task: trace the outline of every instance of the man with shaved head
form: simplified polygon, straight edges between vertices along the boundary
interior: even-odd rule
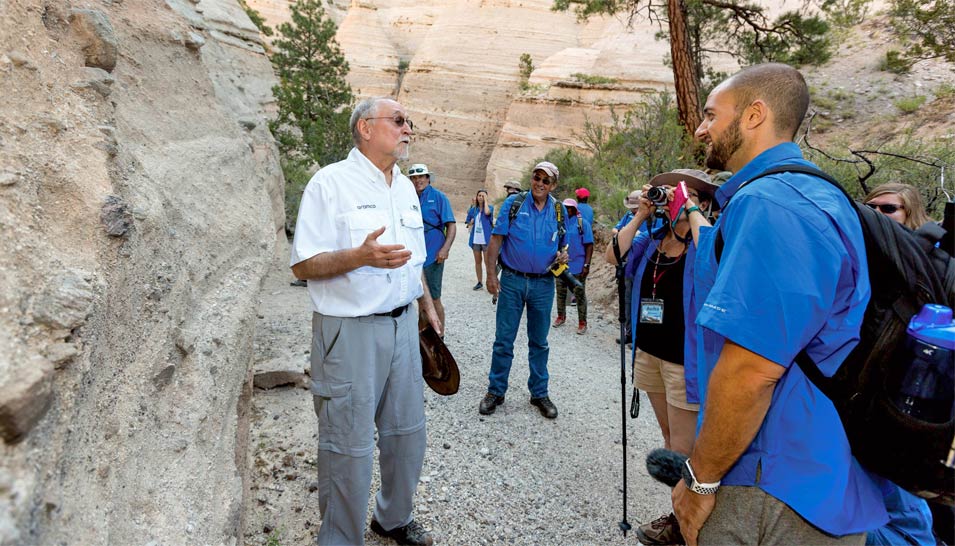
[[[291,269],[296,278],[305,280],[312,305],[311,390],[318,423],[318,498],[322,521],[316,542],[320,545],[362,545],[371,486],[376,432],[380,457],[381,481],[370,529],[401,544],[430,546],[434,539],[413,517],[413,501],[426,449],[424,402],[417,315],[410,306],[415,299],[439,335],[443,332],[426,286],[422,282],[422,268],[427,256],[420,203],[414,186],[395,164],[407,158],[414,127],[402,105],[388,97],[369,98],[358,104],[350,117],[350,126],[355,146],[345,160],[321,168],[308,183],[302,197],[291,253]]]
[[[854,208],[838,189],[818,177],[793,171],[760,176],[769,169],[789,165],[811,166],[793,140],[809,105],[808,87],[798,70],[783,64],[761,64],[743,70],[714,88],[705,104],[703,121],[694,135],[706,145],[706,167],[735,172],[716,194],[723,211],[713,228],[700,230],[694,291],[700,351],[698,380],[702,407],[698,437],[673,494],[674,511],[687,544],[864,544],[866,531],[879,527],[888,520],[877,480],[864,471],[851,454],[846,434],[833,404],[810,382],[794,360],[804,349],[825,375],[831,376],[858,341],[860,327],[870,292],[862,231]]]

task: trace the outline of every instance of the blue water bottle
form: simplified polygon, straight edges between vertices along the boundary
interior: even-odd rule
[[[953,416],[953,400],[955,396],[955,326],[952,309],[942,305],[926,304],[919,313],[911,319],[907,329],[906,349],[911,363],[906,372],[894,401],[899,410],[921,420],[934,423],[947,423]]]

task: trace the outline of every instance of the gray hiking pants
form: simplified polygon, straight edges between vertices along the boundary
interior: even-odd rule
[[[385,530],[407,525],[412,520],[413,498],[420,475],[426,446],[423,387],[417,327],[417,313],[412,305],[400,316],[341,318],[313,314],[313,333],[311,353],[312,394],[319,423],[318,469],[319,501],[322,523],[318,536],[318,545],[362,545],[371,484],[375,433],[377,426],[381,487],[376,497],[374,517]]]

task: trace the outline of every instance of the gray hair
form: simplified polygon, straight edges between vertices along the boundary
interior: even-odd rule
[[[356,106],[351,115],[349,125],[354,145],[357,147],[361,144],[361,137],[358,131],[357,126],[359,120],[372,116],[377,110],[379,103],[386,100],[394,100],[390,97],[372,97],[363,100]]]

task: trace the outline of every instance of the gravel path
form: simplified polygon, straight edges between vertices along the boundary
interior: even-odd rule
[[[461,370],[461,391],[446,398],[426,389],[428,448],[416,499],[416,518],[432,531],[437,544],[462,545],[497,544],[534,545],[639,544],[631,531],[625,539],[617,527],[622,515],[619,358],[615,309],[591,305],[588,334],[575,335],[575,309],[568,309],[568,325],[550,331],[550,394],[561,414],[556,420],[546,420],[528,403],[525,323],[518,334],[506,403],[492,416],[479,416],[477,406],[486,389],[496,311],[486,290],[472,291],[475,271],[463,224],[459,223],[459,235],[445,269],[442,300],[447,310],[447,343]],[[293,386],[254,391],[250,443],[250,489],[244,517],[246,544],[312,545],[319,525],[315,469],[317,426],[308,391]],[[307,369],[310,321],[305,289],[289,287],[288,254],[282,249],[263,288],[256,334],[255,372]],[[669,508],[669,490],[648,478],[642,461],[647,451],[663,443],[645,396],[639,419],[628,418],[628,520],[634,526],[657,517]],[[612,268],[604,266],[594,273],[590,282],[599,299],[611,300]],[[366,533],[367,544],[394,544],[381,541],[370,531]]]

